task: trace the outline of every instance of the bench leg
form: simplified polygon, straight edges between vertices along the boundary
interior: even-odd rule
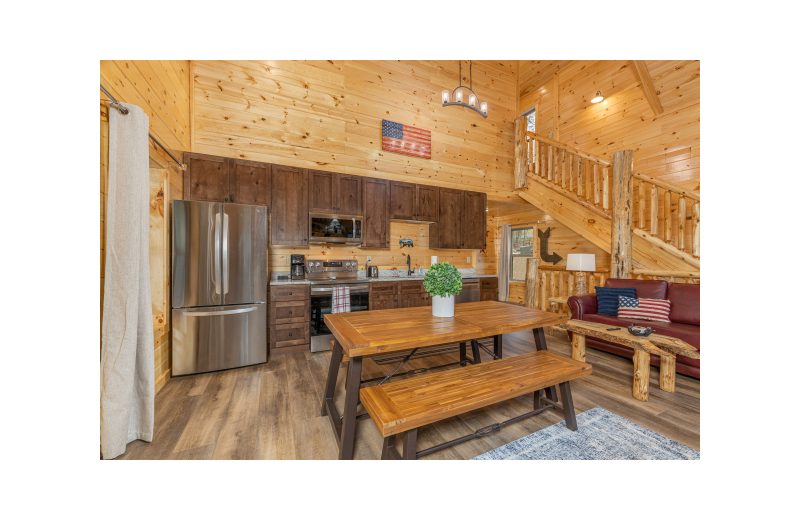
[[[633,358],[634,371],[633,382],[633,388],[632,393],[634,398],[641,401],[649,401],[649,386],[650,364],[650,354],[640,350],[635,350]]]
[[[344,414],[342,421],[341,435],[339,441],[339,460],[352,460],[354,451],[355,433],[357,410],[361,380],[362,357],[351,357],[349,364],[347,381]]]
[[[538,328],[533,330],[536,351],[546,351],[547,349],[545,334],[543,328]],[[555,386],[550,387],[545,389],[546,398],[552,401],[557,403],[558,399],[556,391]]]
[[[396,441],[396,435],[392,435],[384,438],[381,460],[395,460],[396,458],[394,454],[396,453],[395,445]]]
[[[343,353],[343,350],[338,341],[334,341],[334,345],[332,351],[328,375],[322,402],[321,415],[326,417],[327,413],[327,402],[333,400],[340,365]]]
[[[480,347],[479,343],[475,340],[472,340],[471,343],[472,350],[474,362],[477,363],[481,363],[480,352]]]
[[[417,446],[417,428],[409,430],[404,433],[403,444],[403,460],[416,460]]]
[[[503,355],[502,351],[503,343],[503,338],[502,334],[498,335],[495,335],[493,339],[494,339],[494,353],[497,359],[502,359]]]
[[[578,428],[571,393],[569,382],[559,383],[562,400],[563,401],[562,405],[564,412],[566,427],[572,431],[577,431]]]

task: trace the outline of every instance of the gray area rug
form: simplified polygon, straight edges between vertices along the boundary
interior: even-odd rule
[[[476,457],[471,460],[699,460],[701,453],[599,407],[595,408],[577,415],[578,431],[574,432],[567,429],[564,421],[553,425]]]

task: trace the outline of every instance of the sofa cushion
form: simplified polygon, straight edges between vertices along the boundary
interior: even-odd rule
[[[666,299],[667,289],[668,284],[665,281],[655,280],[617,279],[611,278],[605,281],[605,287],[618,288],[636,288],[636,298]]]
[[[595,287],[598,308],[596,313],[611,316],[617,316],[619,307],[619,296],[623,296],[636,298],[636,288],[619,288]]]
[[[670,300],[660,300],[641,298],[632,298],[624,296],[619,296],[619,310],[618,317],[635,320],[639,319],[648,321],[669,322],[670,304]]]
[[[700,326],[700,284],[671,283],[668,288],[667,297],[671,302],[670,321]]]

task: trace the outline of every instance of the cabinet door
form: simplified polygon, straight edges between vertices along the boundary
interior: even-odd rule
[[[466,249],[485,249],[486,245],[486,194],[482,193],[465,191],[464,215],[463,222],[464,222],[462,247]]]
[[[228,167],[229,171],[230,197],[230,202],[241,204],[265,206],[269,207],[271,203],[270,187],[271,165],[263,163],[238,159],[229,159]]]
[[[397,308],[404,308],[423,307],[427,305],[426,297],[427,293],[418,293],[414,294],[399,295],[398,297]]]
[[[444,249],[459,249],[464,247],[463,236],[462,232],[464,225],[464,191],[446,188],[439,188],[439,221],[438,229],[439,237],[438,247]]]
[[[308,245],[308,170],[278,165],[272,165],[272,201],[271,205],[272,215],[271,229],[272,243],[276,245],[296,245],[301,246]]]
[[[438,222],[439,218],[439,188],[430,186],[417,185],[417,200],[416,219],[426,221]]]
[[[336,174],[334,178],[335,186],[335,211],[340,214],[347,215],[362,216],[362,177],[358,176],[342,174]]]
[[[364,211],[363,247],[380,248],[390,248],[390,232],[389,209],[390,186],[388,180],[365,178],[363,184]]]
[[[186,168],[184,175],[184,185],[183,194],[184,200],[190,200],[220,202],[228,202],[230,191],[229,187],[228,158],[194,153],[184,153],[184,161]]]
[[[376,310],[393,309],[397,308],[397,301],[398,297],[395,295],[385,295],[381,296],[370,296],[369,303],[369,311]]]
[[[334,197],[335,189],[334,173],[315,170],[308,170],[309,184],[309,212],[331,213],[335,211]]]
[[[415,220],[416,216],[415,202],[416,198],[416,184],[393,181],[391,183],[390,208],[390,219]]]

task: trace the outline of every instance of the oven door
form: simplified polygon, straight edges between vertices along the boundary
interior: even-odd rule
[[[324,243],[358,244],[362,244],[362,217],[358,216],[340,216],[329,214],[309,213],[309,242]]]
[[[324,320],[324,316],[331,313],[333,287],[343,287],[344,284],[312,284],[310,291],[310,326],[311,344],[309,349],[313,352],[317,352],[330,350],[330,341],[334,339]],[[369,283],[346,284],[350,289],[350,312],[369,311]]]

